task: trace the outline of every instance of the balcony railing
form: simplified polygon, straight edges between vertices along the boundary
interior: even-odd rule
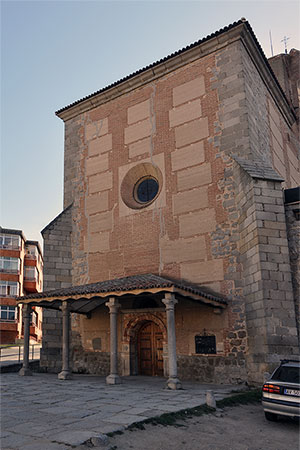
[[[26,253],[25,256],[26,259],[35,260],[37,260],[37,256],[35,255],[31,255],[33,254]]]
[[[4,244],[0,243],[0,249],[15,250],[20,251],[21,249],[22,248],[18,245],[10,244]]]
[[[0,268],[0,272],[3,273],[15,274],[19,275],[20,274],[20,270],[19,269],[7,268]]]
[[[8,319],[7,317],[7,319],[3,318],[0,318],[0,323],[4,323],[2,322],[9,323],[17,323],[17,319],[16,318],[12,319]]]

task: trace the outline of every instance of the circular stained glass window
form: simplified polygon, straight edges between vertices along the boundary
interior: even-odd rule
[[[137,202],[144,204],[151,202],[156,196],[157,195],[159,190],[159,186],[158,182],[155,178],[151,177],[142,177],[136,184],[134,190],[134,196]]]

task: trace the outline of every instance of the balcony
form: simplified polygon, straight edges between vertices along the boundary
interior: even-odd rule
[[[34,255],[26,254],[25,256],[24,263],[25,267],[37,267],[37,259]]]
[[[21,237],[16,235],[10,234],[5,234],[1,233],[0,236],[0,249],[11,250],[20,251],[21,249]]]
[[[25,275],[24,280],[24,288],[27,292],[31,293],[35,293],[38,292],[38,283],[37,278],[33,277],[30,277]]]
[[[0,273],[15,274],[19,274],[20,272],[20,258],[13,257],[7,256],[0,256]]]
[[[4,244],[0,243],[0,249],[11,250],[15,251],[19,251],[21,250],[21,246],[17,245],[9,244]]]
[[[25,259],[32,260],[37,260],[37,255],[32,254],[28,253],[25,254]]]
[[[13,274],[18,275],[20,274],[20,270],[19,269],[11,268],[1,268],[0,266],[0,273]]]

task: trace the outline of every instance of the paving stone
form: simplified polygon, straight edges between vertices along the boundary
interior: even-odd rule
[[[131,415],[126,411],[127,412],[117,414],[112,416],[105,419],[106,422],[111,422],[119,424],[128,425],[132,423],[142,421],[148,418],[146,416],[136,415]]]
[[[144,413],[148,411],[150,409],[143,407],[144,408],[140,408],[136,407],[137,408],[128,409],[127,412],[128,414],[135,415],[143,414],[144,416]]]
[[[79,431],[73,430],[71,431],[65,431],[56,435],[56,441],[59,443],[63,443],[69,445],[81,445],[92,437],[97,437],[97,433],[89,431]]]
[[[28,436],[26,436],[19,434],[10,433],[9,435],[2,439],[1,440],[1,448],[5,449],[6,448],[12,448],[19,449],[24,447],[25,445],[30,444],[31,441],[32,443],[32,438]]]
[[[189,382],[184,383],[185,389],[180,391],[164,390],[165,380],[145,377],[125,377],[122,386],[106,386],[104,377],[77,376],[65,383],[58,380],[56,375],[50,374],[35,374],[29,379],[25,379],[17,374],[2,374],[2,386],[6,391],[2,397],[1,408],[3,416],[1,423],[3,435],[2,449],[23,450],[56,450],[69,449],[71,445],[80,445],[93,437],[97,438],[100,432],[104,434],[120,430],[132,423],[165,413],[196,406],[205,403],[205,393],[207,389],[214,390],[217,399],[223,398],[231,392],[234,387],[230,386],[203,385]]]
[[[165,411],[158,409],[150,409],[148,410],[143,413],[144,415],[145,416],[149,418],[159,416],[163,414],[164,414]]]
[[[48,442],[44,440],[38,440],[34,441],[31,441],[30,444],[26,445],[22,447],[22,450],[68,450],[71,448],[70,447],[63,444],[60,444],[52,442]]]

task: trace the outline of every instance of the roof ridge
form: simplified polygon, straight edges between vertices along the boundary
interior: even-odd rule
[[[72,207],[73,203],[72,201],[72,203],[62,210],[53,220],[42,229],[41,234],[42,234],[50,228],[58,219]]]
[[[167,276],[163,276],[150,273],[142,274],[129,276],[111,280],[106,280],[98,282],[47,291],[42,292],[19,297],[16,298],[20,301],[28,299],[34,299],[50,297],[63,297],[75,295],[83,295],[87,294],[124,291],[131,291],[137,289],[145,290],[155,288],[176,287],[185,291],[197,294],[220,303],[226,304],[226,300],[222,296],[215,293],[203,286],[200,286],[186,280],[178,280],[172,279]]]
[[[253,31],[249,23],[245,18],[241,18],[241,19],[230,24],[182,48],[146,66],[135,71],[130,74],[125,76],[114,82],[70,104],[57,110],[54,114],[58,115],[64,111],[72,107],[113,87],[141,73],[162,63],[199,45],[232,29],[241,24],[245,24],[252,33],[259,48],[262,53],[263,51],[255,36]]]

